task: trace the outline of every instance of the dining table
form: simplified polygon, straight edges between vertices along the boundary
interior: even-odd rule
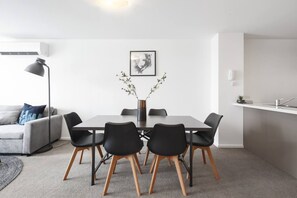
[[[174,124],[183,124],[185,128],[190,134],[190,143],[189,168],[188,173],[189,171],[189,180],[190,178],[189,186],[192,187],[193,185],[193,171],[192,142],[192,138],[193,132],[206,131],[211,131],[211,127],[198,120],[191,116],[147,116],[146,121],[138,121],[137,116],[117,115],[97,115],[73,127],[72,130],[88,130],[92,132],[92,138],[93,142],[92,146],[91,179],[91,185],[94,185],[95,176],[96,172],[95,163],[95,137],[96,131],[105,129],[105,124],[109,122],[114,123],[118,123],[133,122],[139,131],[148,130],[152,130],[157,123],[173,125]]]

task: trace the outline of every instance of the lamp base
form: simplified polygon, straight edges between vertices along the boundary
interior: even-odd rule
[[[47,144],[47,145],[41,148],[35,152],[36,154],[41,153],[47,152],[48,151],[52,149],[53,148],[52,144]]]

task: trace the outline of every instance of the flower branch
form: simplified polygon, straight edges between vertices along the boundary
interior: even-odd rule
[[[118,75],[115,76],[119,76],[119,80],[123,82],[126,87],[121,89],[123,90],[127,93],[129,94],[127,95],[133,95],[138,99],[137,93],[136,92],[136,88],[132,82],[131,77],[127,76],[123,71],[121,71],[121,75],[120,76]]]
[[[151,88],[150,92],[146,98],[147,100],[150,96],[150,95],[158,89],[160,85],[164,83],[167,76],[166,77],[166,73],[164,73],[164,75],[159,79],[157,79],[157,83]]]
[[[133,95],[138,99],[137,93],[136,92],[136,88],[134,84],[132,82],[131,77],[130,77],[124,72],[122,70],[120,75],[117,74],[116,76],[119,77],[119,80],[124,83],[125,87],[121,89],[124,90],[129,95]],[[149,98],[151,94],[155,92],[160,86],[160,85],[164,83],[167,77],[165,72],[164,74],[161,78],[157,79],[157,83],[151,88],[149,93],[146,98],[147,99]]]

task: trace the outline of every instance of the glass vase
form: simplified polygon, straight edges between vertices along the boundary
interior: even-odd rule
[[[146,121],[146,100],[138,100],[137,109],[137,120],[140,121]]]

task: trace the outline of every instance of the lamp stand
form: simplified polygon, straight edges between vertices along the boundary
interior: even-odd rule
[[[50,97],[51,99],[50,90],[50,70],[49,66],[47,66],[44,62],[42,63],[48,70],[48,119],[49,123],[48,128],[49,136],[49,140],[48,144],[36,151],[35,153],[41,153],[51,150],[53,147],[51,143],[51,102]]]

